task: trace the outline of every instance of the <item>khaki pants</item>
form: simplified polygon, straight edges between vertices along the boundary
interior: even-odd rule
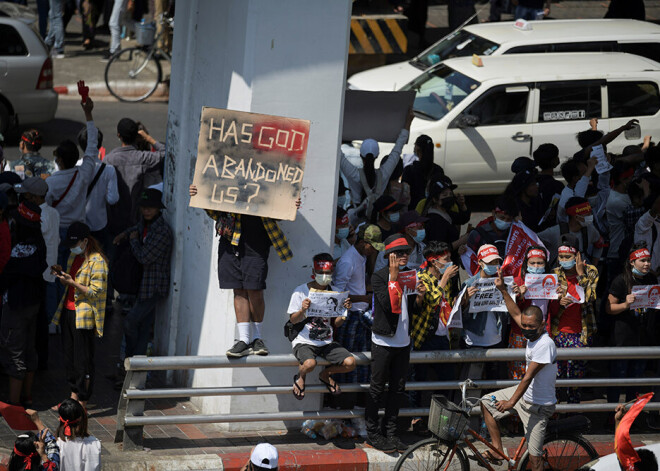
[[[555,410],[555,405],[538,405],[526,402],[521,398],[513,408],[517,413],[524,427],[529,452],[533,456],[542,456],[543,445],[547,423],[549,419],[553,414]],[[495,419],[499,420],[512,414],[512,410],[503,413],[498,411],[495,407],[491,405],[491,396],[495,395],[495,401],[508,401],[516,391],[517,385],[483,396],[484,401],[482,402]]]

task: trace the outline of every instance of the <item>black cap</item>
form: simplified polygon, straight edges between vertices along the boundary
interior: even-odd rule
[[[535,169],[536,165],[535,161],[528,157],[519,157],[514,160],[511,166],[511,170],[515,175],[523,171]]]
[[[162,192],[156,189],[152,188],[147,188],[142,192],[138,201],[138,206],[142,207],[146,207],[162,209],[166,207],[164,205],[162,202]]]
[[[68,227],[66,235],[66,242],[69,247],[73,247],[74,246],[84,239],[90,237],[91,232],[89,227],[85,223],[79,222],[74,222]]]
[[[532,183],[536,181],[536,177],[537,173],[535,169],[527,169],[517,173],[513,178],[511,183],[511,187],[515,193],[515,194],[519,194],[523,191]]]
[[[407,240],[403,235],[399,234],[393,234],[387,238],[384,242],[385,248],[385,255],[398,251],[412,251],[412,248],[409,244]]]
[[[428,197],[432,198],[440,194],[444,189],[448,188],[452,190],[456,189],[457,187],[448,176],[445,175],[438,177],[435,181],[430,183],[429,189],[429,193]]]
[[[376,212],[389,211],[398,211],[404,206],[396,201],[392,196],[388,195],[383,195],[377,199],[374,203],[373,208]]]

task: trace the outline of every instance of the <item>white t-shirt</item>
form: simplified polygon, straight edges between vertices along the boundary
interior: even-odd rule
[[[366,295],[366,257],[360,255],[355,248],[355,246],[351,246],[341,257],[337,262],[333,277],[333,285],[337,291],[347,291],[353,295]],[[363,302],[353,302],[353,310],[360,310],[367,311],[370,307],[369,303]]]
[[[396,331],[394,337],[388,337],[376,334],[377,333],[372,332],[372,342],[378,345],[396,348],[407,347],[410,343],[408,306],[407,303],[407,296],[404,292],[402,299],[401,313],[399,316]]]
[[[60,471],[101,471],[101,444],[98,439],[91,435],[83,439],[79,438],[64,441],[59,438],[56,441],[60,451]]]
[[[545,365],[532,380],[522,399],[526,401],[538,405],[552,405],[556,404],[555,386],[557,374],[557,350],[554,342],[545,331],[535,342],[527,342],[526,353],[526,358],[527,368],[531,361]]]
[[[329,344],[333,341],[332,332],[331,318],[312,317],[305,325],[296,338],[292,342],[293,347],[299,344],[307,344],[317,346],[323,346]],[[309,295],[309,288],[306,283],[295,288],[292,294],[287,312],[288,316],[297,312],[302,308],[302,303]]]

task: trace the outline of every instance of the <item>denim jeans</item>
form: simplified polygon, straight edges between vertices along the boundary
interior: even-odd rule
[[[62,0],[49,0],[50,9],[48,17],[50,22],[50,26],[48,34],[45,40],[46,44],[53,47],[56,52],[63,52],[64,44],[63,8],[63,4]]]
[[[155,309],[160,297],[156,296],[145,300],[138,300],[133,307],[124,320],[124,337],[126,342],[125,353],[126,358],[138,355],[145,355],[150,337],[151,329],[155,319]]]
[[[111,34],[110,53],[114,53],[120,49],[120,35],[121,37],[120,21],[121,15],[125,8],[126,0],[115,0],[109,22],[109,27]]]
[[[537,20],[543,20],[543,9],[538,9],[529,7],[521,6],[517,6],[515,12],[515,19],[522,19],[530,21]]]

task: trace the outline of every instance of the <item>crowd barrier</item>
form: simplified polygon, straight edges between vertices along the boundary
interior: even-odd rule
[[[151,371],[223,368],[298,367],[298,362],[292,354],[285,355],[251,356],[230,360],[225,356],[187,356],[153,357],[138,356],[125,359],[126,374],[118,406],[115,443],[123,442],[123,451],[142,449],[143,426],[150,425],[191,424],[276,421],[300,421],[310,419],[347,419],[363,416],[362,410],[295,411],[245,414],[182,415],[144,416],[145,403],[146,399],[181,398],[208,396],[232,396],[274,394],[291,394],[292,385],[273,386],[207,387],[202,388],[188,387],[146,389],[147,372]],[[503,362],[525,360],[525,349],[486,349],[482,350],[462,350],[411,352],[410,364],[448,363]],[[660,347],[607,347],[603,348],[558,348],[558,360],[660,359]],[[660,378],[645,378],[590,378],[557,380],[557,387],[660,386]],[[586,404],[557,404],[557,413],[614,411],[617,403],[590,403]],[[459,380],[446,381],[410,382],[405,385],[407,391],[459,390]],[[505,380],[475,380],[473,389],[497,389],[515,385],[519,381]],[[429,408],[402,408],[399,415],[412,417],[428,416]],[[369,384],[340,384],[343,392],[363,392],[368,390]],[[368,365],[370,361],[370,352],[354,353],[358,365]],[[326,393],[327,389],[322,385],[308,385],[305,393]],[[660,410],[660,402],[647,404],[646,410]],[[327,366],[328,362],[319,358],[318,365]]]

